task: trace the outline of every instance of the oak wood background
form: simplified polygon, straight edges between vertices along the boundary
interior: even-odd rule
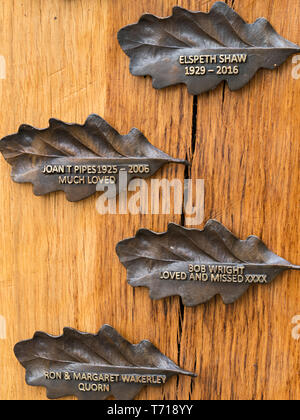
[[[182,85],[158,91],[152,88],[150,79],[133,77],[129,72],[129,60],[121,50],[116,39],[117,31],[126,24],[135,23],[144,11],[167,17],[175,4],[194,10],[208,11],[214,1],[171,0],[0,0],[0,54],[6,58],[7,80],[0,80],[0,137],[14,133],[23,122],[43,129],[51,116],[69,122],[83,123],[90,113],[98,113],[123,134],[135,126],[140,129],[155,146],[176,157],[193,159],[190,177],[205,179],[205,219],[217,218],[242,239],[251,234],[259,235],[273,251],[294,263],[300,264],[299,229],[300,176],[299,169],[300,81],[292,78],[292,58],[277,71],[262,71],[243,89],[234,93],[223,86],[197,99],[197,125],[193,136],[193,98]],[[146,388],[139,394],[138,399],[300,399],[300,342],[292,338],[292,317],[300,313],[300,276],[296,272],[284,274],[267,287],[254,287],[235,304],[226,307],[219,297],[197,308],[183,308],[178,297],[152,303],[145,288],[133,290],[126,282],[126,273],[114,252],[118,240],[132,236],[140,226],[163,232],[171,220],[180,224],[181,216],[100,216],[96,210],[97,195],[75,204],[67,202],[62,192],[39,198],[32,195],[32,186],[15,184],[10,180],[10,166],[0,158],[0,313],[7,322],[7,338],[0,341],[0,399],[46,399],[45,389],[25,386],[25,372],[14,357],[13,348],[18,341],[30,338],[37,329],[59,336],[65,326],[96,333],[104,323],[109,323],[133,343],[148,338],[164,353],[184,368],[196,371],[199,376],[195,381],[185,377],[174,378],[163,388]],[[260,16],[266,17],[284,37],[299,44],[299,0],[289,0],[285,8],[280,0],[236,0],[227,2],[250,23]],[[172,164],[158,173],[163,177],[184,177],[184,168]]]

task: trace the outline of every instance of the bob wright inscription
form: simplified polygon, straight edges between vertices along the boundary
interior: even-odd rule
[[[242,265],[224,265],[226,264],[218,265],[208,265],[204,264],[198,265],[188,264],[188,272],[182,271],[171,272],[167,271],[161,272],[160,277],[161,280],[181,280],[205,282],[209,281],[215,283],[221,282],[228,283],[259,283],[264,284],[268,283],[268,276],[265,274],[247,274],[245,270],[248,269]]]

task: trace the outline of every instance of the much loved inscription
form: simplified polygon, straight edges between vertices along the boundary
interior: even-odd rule
[[[67,200],[74,202],[82,200],[94,194],[102,185],[113,184],[122,184],[123,191],[132,178],[147,178],[155,174],[163,165],[171,163],[187,165],[185,160],[173,158],[151,144],[139,129],[133,128],[127,135],[121,135],[101,117],[97,115],[90,115],[83,125],[75,124],[68,124],[55,119],[49,120],[49,127],[42,130],[23,124],[17,133],[6,137],[0,141],[0,150],[7,161],[12,167],[12,179],[19,183],[33,183],[33,193],[39,196],[58,191],[65,192]],[[115,191],[116,195],[121,191]]]
[[[127,174],[136,175],[149,174],[151,169],[149,164],[136,163],[126,165],[106,164],[92,165],[88,164],[82,165],[44,165],[41,169],[41,175],[49,175],[56,176],[58,184],[62,185],[66,184],[73,185],[97,185],[98,183],[103,184],[116,184],[118,179],[117,178],[122,171],[127,172]]]

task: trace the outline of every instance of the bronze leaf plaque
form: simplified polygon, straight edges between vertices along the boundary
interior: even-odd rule
[[[12,167],[12,179],[19,183],[32,183],[34,187],[34,195],[41,195],[60,190],[65,191],[68,201],[78,201],[88,197],[97,191],[97,185],[114,185],[117,193],[119,192],[121,174],[126,172],[126,183],[135,178],[147,178],[151,176],[166,163],[174,163],[187,164],[185,160],[175,159],[153,146],[140,131],[135,128],[126,135],[121,135],[98,115],[90,115],[84,125],[68,124],[51,118],[49,127],[42,131],[27,125],[22,125],[17,134],[8,136],[0,141],[0,150],[6,160]]]
[[[261,18],[252,24],[248,24],[231,8],[225,2],[216,2],[209,13],[193,12],[175,6],[172,17],[160,18],[150,14],[143,15],[138,23],[122,28],[117,36],[122,49],[131,58],[130,67],[131,73],[136,76],[143,76],[150,75],[153,79],[153,86],[158,89],[181,83],[186,84],[190,94],[197,95],[215,88],[223,81],[226,80],[231,90],[238,90],[248,83],[260,68],[274,69],[281,65],[291,54],[300,51],[298,46],[280,36],[266,19]]]
[[[104,325],[97,335],[81,333],[73,329],[65,328],[62,336],[54,337],[38,331],[31,340],[18,343],[15,347],[15,355],[26,371],[26,381],[28,385],[46,387],[49,400],[69,396],[74,396],[81,400],[103,400],[111,396],[121,400],[132,400],[144,386],[157,386],[165,384],[170,377],[181,374],[191,376],[197,376],[181,369],[163,354],[152,344],[146,340],[137,345],[133,345],[122,337],[114,328]]]
[[[265,285],[271,282],[277,276],[286,270],[300,270],[300,266],[295,266],[270,251],[258,237],[252,236],[245,240],[241,240],[236,237],[220,223],[210,219],[203,230],[185,228],[174,224],[170,224],[167,232],[160,234],[144,229],[138,231],[135,237],[121,242],[117,245],[117,253],[121,262],[127,269],[128,283],[134,287],[143,286],[149,288],[151,299],[159,299],[176,295],[181,296],[184,305],[193,306],[204,303],[219,293],[226,304],[233,303],[254,284]]]

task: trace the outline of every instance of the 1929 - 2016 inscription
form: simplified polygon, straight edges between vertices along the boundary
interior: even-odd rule
[[[191,55],[187,56],[183,55],[179,57],[179,63],[185,67],[185,76],[205,76],[209,74],[213,74],[221,76],[227,75],[230,76],[238,76],[244,68],[242,70],[242,64],[246,64],[248,60],[248,54],[220,54],[218,55],[214,54],[212,55]]]
[[[260,17],[254,24],[248,24],[231,8],[225,2],[216,2],[212,7],[209,13],[194,12],[178,7],[174,7],[172,16],[165,18],[161,18],[148,14],[143,15],[138,23],[126,26],[119,31],[118,38],[121,47],[130,58],[130,72],[136,76],[145,76],[150,75],[153,79],[153,86],[158,89],[177,84],[185,83],[190,94],[197,95],[215,88],[223,81],[227,82],[231,90],[237,90],[246,85],[260,68],[275,69],[281,65],[290,55],[299,51],[299,46],[281,37],[266,19]]]

